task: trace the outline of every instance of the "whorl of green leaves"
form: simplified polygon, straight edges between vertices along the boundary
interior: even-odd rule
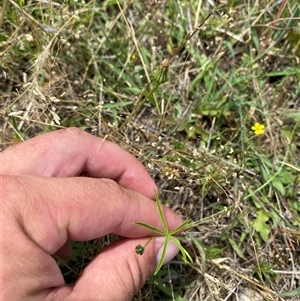
[[[164,230],[161,230],[145,223],[139,222],[133,223],[135,224],[144,227],[153,232],[160,235],[165,237],[165,241],[164,243],[162,255],[155,271],[154,275],[156,275],[162,266],[165,260],[168,243],[171,241],[178,247],[181,253],[181,258],[184,262],[188,264],[192,264],[193,260],[189,254],[181,244],[177,237],[173,236],[177,233],[185,229],[190,222],[190,220],[185,221],[182,225],[170,231],[169,231],[166,220],[164,216],[162,207],[156,191],[155,191],[156,204]],[[150,243],[153,238],[152,236],[147,242],[143,248],[141,245],[136,246],[135,250],[137,254],[143,255],[138,253]]]

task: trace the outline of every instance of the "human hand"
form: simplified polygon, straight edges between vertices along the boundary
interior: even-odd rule
[[[152,233],[142,227],[137,227],[133,222],[140,221],[163,229],[156,209],[153,190],[157,188],[142,164],[131,155],[116,145],[73,128],[44,134],[8,149],[0,154],[1,169],[1,210],[2,234],[1,249],[2,257],[1,291],[3,300],[96,300],[115,301],[130,300],[154,272],[164,241],[162,237],[157,237],[148,245],[143,257],[134,253],[136,244],[144,244]],[[103,236],[110,232],[125,237],[103,249],[85,269],[72,287],[66,287],[61,271],[51,255],[56,254],[64,258],[70,255],[68,240],[85,241]],[[182,219],[164,205],[164,213],[170,228],[175,228],[182,223]],[[171,260],[179,250],[171,243],[167,252],[167,261]]]

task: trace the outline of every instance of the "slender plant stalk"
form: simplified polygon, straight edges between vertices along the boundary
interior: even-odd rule
[[[137,105],[134,109],[119,128],[120,130],[126,126],[131,119],[140,109],[144,104],[155,92],[161,84],[165,83],[168,79],[167,75],[169,66],[172,60],[179,52],[183,48],[187,41],[188,41],[200,30],[204,23],[208,20],[212,13],[212,11],[200,24],[197,28],[196,28],[190,33],[186,34],[182,41],[178,47],[174,48],[169,58],[163,60],[160,67],[156,72],[152,81],[146,84],[139,96],[137,101]],[[148,93],[144,96],[145,91],[148,89],[152,82],[155,82],[155,84]]]
[[[145,97],[144,96],[144,91],[147,90],[151,83],[148,83],[143,90],[139,97],[137,101],[138,104],[131,113],[126,119],[123,124],[119,127],[119,131],[120,130],[125,126],[127,125],[127,124],[131,119],[140,109],[144,104],[154,93],[160,85],[161,84],[157,82],[155,85],[149,92]],[[143,100],[143,97],[145,98]]]
[[[8,0],[3,0],[3,2],[0,18],[0,28],[2,27],[5,14],[8,2]]]
[[[119,128],[120,131],[130,120],[143,105],[155,92],[161,84],[165,83],[168,79],[167,75],[169,66],[171,61],[179,52],[188,40],[190,40],[207,20],[211,16],[211,12],[201,23],[198,27],[194,29],[192,33],[188,33],[184,38],[178,47],[173,50],[169,58],[163,60],[160,67],[155,74],[153,79],[150,83],[146,84],[138,99],[137,105],[132,112],[124,122]],[[157,228],[142,222],[136,222],[135,224],[143,227],[157,234],[165,237],[165,240],[161,257],[154,274],[155,275],[159,272],[164,262],[166,255],[168,244],[171,240],[179,249],[181,253],[181,258],[184,262],[188,264],[192,264],[193,260],[191,256],[181,244],[177,237],[173,236],[176,234],[183,231],[184,229],[188,228],[190,224],[190,220],[188,220],[178,227],[170,231],[163,213],[162,207],[156,191],[154,190],[157,207],[164,230],[163,231]],[[143,255],[145,249],[147,245],[151,242],[154,237],[151,237],[144,246],[138,245],[136,246],[135,251],[138,255]],[[156,82],[148,93],[144,96],[145,91],[148,89],[152,82]]]

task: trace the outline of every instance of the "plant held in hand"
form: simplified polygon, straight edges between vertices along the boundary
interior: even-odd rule
[[[186,228],[190,222],[190,220],[185,221],[182,225],[170,231],[168,228],[163,212],[159,198],[155,190],[155,197],[158,210],[161,220],[163,225],[164,231],[152,226],[145,223],[139,222],[133,223],[146,228],[153,232],[165,237],[165,241],[164,243],[162,255],[155,271],[154,275],[156,275],[162,266],[164,262],[166,256],[166,252],[169,241],[172,241],[179,249],[181,253],[181,258],[185,263],[189,264],[193,263],[193,260],[189,254],[186,250],[181,244],[178,238],[174,236],[176,233],[180,232]],[[147,246],[152,240],[155,237],[153,236],[146,242],[145,246],[137,245],[135,249],[135,252],[140,255],[143,255],[144,251]]]

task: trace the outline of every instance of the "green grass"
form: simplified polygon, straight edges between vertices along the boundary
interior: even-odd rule
[[[5,2],[0,14],[0,87],[2,135],[4,148],[41,133],[66,127],[75,126],[115,142],[137,156],[153,176],[161,190],[161,199],[185,218],[192,220],[192,225],[182,234],[181,242],[194,259],[193,268],[176,259],[151,279],[133,300],[227,300],[249,288],[268,300],[285,297],[289,300],[299,300],[299,283],[293,279],[299,277],[300,259],[300,70],[299,66],[300,48],[299,1],[221,1],[225,5],[213,8],[205,1],[114,1],[68,1],[50,4],[9,0]],[[102,247],[113,239],[109,236],[102,240],[75,244],[72,260],[61,265],[68,284],[72,283],[83,268]],[[154,86],[153,79],[163,60],[171,58],[167,81],[158,86],[154,93],[144,98]],[[264,134],[256,136],[250,128],[257,122],[266,126]],[[209,14],[213,13],[190,40],[184,40]]]

